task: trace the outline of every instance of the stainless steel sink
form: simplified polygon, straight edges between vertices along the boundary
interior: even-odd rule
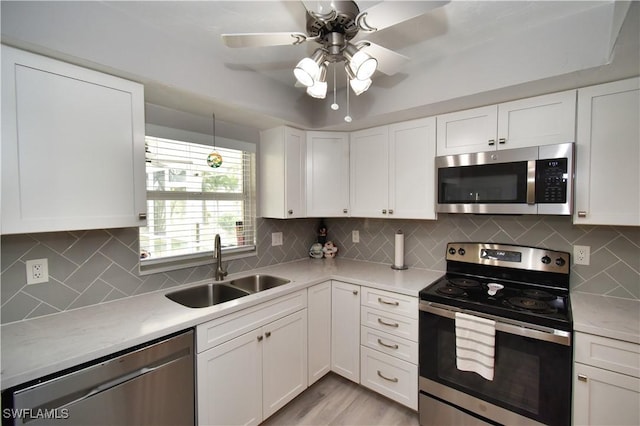
[[[256,274],[250,276],[234,279],[228,282],[228,284],[236,288],[255,293],[277,287],[289,283],[290,281],[285,279],[268,275]]]
[[[175,302],[188,307],[197,308],[207,307],[233,300],[251,294],[250,292],[239,288],[220,283],[211,283],[173,292],[166,294],[166,297]]]
[[[282,285],[289,283],[291,281],[274,276],[258,274],[222,282],[214,282],[173,292],[166,294],[166,297],[175,302],[187,307],[200,308],[212,306]]]

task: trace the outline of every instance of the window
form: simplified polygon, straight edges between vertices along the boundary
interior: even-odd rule
[[[217,147],[215,151],[222,156],[223,162],[218,168],[210,167],[207,162],[208,156],[215,150],[211,146],[197,143],[146,136],[147,227],[140,227],[140,272],[167,270],[212,262],[215,235],[220,234],[225,257],[250,253],[255,253],[255,154],[244,150]]]

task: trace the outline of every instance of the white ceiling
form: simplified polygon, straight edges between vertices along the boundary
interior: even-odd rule
[[[222,45],[220,35],[224,33],[305,31],[305,8],[301,1],[174,1],[2,2],[2,37],[5,42],[145,82],[147,101],[208,117],[213,109],[222,120],[260,129],[280,124],[290,124],[304,128],[351,129],[488,103],[543,91],[551,91],[638,74],[638,7],[634,5],[625,24],[624,58],[616,58],[611,54],[629,4],[611,1],[453,1],[445,6],[399,25],[362,37],[410,57],[411,61],[401,73],[390,77],[376,72],[372,88],[360,97],[351,99],[354,122],[350,125],[343,123],[344,108],[338,113],[329,112],[330,100],[315,100],[306,96],[303,88],[294,86],[293,66],[316,46],[311,41],[304,45],[233,49]],[[362,11],[380,2],[358,2]],[[344,105],[344,91],[340,91],[340,104]]]

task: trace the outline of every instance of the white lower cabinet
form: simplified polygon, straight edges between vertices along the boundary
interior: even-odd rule
[[[309,386],[317,381],[331,370],[331,324],[332,302],[332,288],[331,281],[327,281],[309,288],[308,293],[308,380]]]
[[[575,332],[575,356],[573,390],[573,425],[640,425],[640,345],[590,334]]]
[[[360,286],[333,280],[332,285],[331,346],[331,370],[336,373],[358,384],[360,380]]]
[[[418,298],[375,289],[362,287],[361,326],[361,384],[412,409],[418,410]]]
[[[197,326],[197,393],[198,425],[224,425],[259,424],[307,388],[307,325],[306,290],[273,301]],[[227,341],[216,340],[220,335],[230,337]],[[236,336],[232,330],[238,330],[245,333]],[[212,348],[211,342],[216,342]]]

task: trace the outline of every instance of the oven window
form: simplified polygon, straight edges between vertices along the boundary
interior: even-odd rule
[[[420,311],[420,349],[419,368],[421,376],[493,404],[543,423],[553,425],[567,425],[570,421],[572,352],[570,347],[502,332],[496,334],[496,353],[494,361],[494,379],[490,381],[473,372],[457,370],[456,358],[454,320],[429,313]],[[448,401],[454,405],[456,401]]]
[[[512,162],[496,164],[438,168],[438,201],[442,204],[465,203],[526,203],[527,177],[527,162]]]

